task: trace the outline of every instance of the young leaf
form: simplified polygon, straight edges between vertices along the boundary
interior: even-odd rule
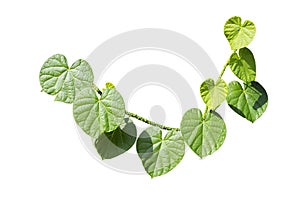
[[[232,50],[236,50],[245,47],[250,44],[254,37],[256,32],[256,28],[253,22],[246,20],[242,25],[241,21],[241,17],[235,16],[227,20],[227,21],[224,26],[224,33],[226,37],[230,44]]]
[[[111,132],[106,132],[102,134],[94,141],[94,145],[97,150],[98,154],[100,155],[103,160],[106,159],[110,159],[122,154],[127,151],[132,147],[135,142],[137,134],[137,132],[136,128],[134,124],[129,118],[125,118],[123,122],[118,128]]]
[[[181,132],[185,141],[196,154],[201,158],[205,157],[211,154],[220,148],[224,141],[226,136],[226,128],[225,124],[223,120],[216,112],[212,111],[206,114],[205,120],[200,110],[196,108],[192,108],[185,113],[182,119],[180,127],[181,128]]]
[[[208,106],[209,110],[213,110],[217,108],[222,102],[226,100],[226,97],[228,93],[228,90],[227,85],[225,81],[221,79],[218,79],[215,84],[213,79],[207,79],[201,84],[200,89],[200,93],[203,100],[207,106]]]
[[[86,88],[77,94],[73,104],[73,115],[76,122],[82,129],[85,132],[92,137],[96,138],[104,132],[110,132],[116,130],[122,122],[124,118],[125,114],[125,106],[124,101],[122,97],[116,89],[112,88],[107,88],[103,93],[99,99],[95,90],[91,88]]]
[[[67,103],[73,103],[75,96],[75,89],[83,89],[84,87],[91,86],[94,80],[93,73],[91,68],[87,62],[83,60],[77,60],[70,68],[68,65],[67,60],[64,56],[60,54],[56,54],[49,58],[43,65],[40,72],[39,78],[41,87],[43,91],[51,95],[57,95],[55,100]]]
[[[265,111],[267,107],[268,102],[268,98],[267,94],[265,90],[259,83],[254,81],[250,83],[246,84],[245,82],[244,87],[244,89],[238,81],[233,81],[229,83],[229,93],[227,97],[227,102],[230,107],[237,113],[248,120],[252,122],[253,122],[261,116]]]
[[[164,138],[162,138],[162,132],[159,128],[155,127],[149,127],[141,133],[137,141],[137,150],[138,154],[142,161],[144,167],[146,171],[152,178],[158,176],[165,174],[172,170],[181,161],[183,157],[185,152],[185,148],[184,141],[179,131],[170,131],[166,134]]]
[[[115,88],[114,84],[110,82],[108,82],[104,85],[106,85],[106,88]]]
[[[233,53],[230,58],[229,64],[232,71],[237,77],[247,83],[248,83],[255,80],[256,74],[256,65],[254,57],[251,51],[247,48],[243,48],[239,50],[239,56],[237,53]]]

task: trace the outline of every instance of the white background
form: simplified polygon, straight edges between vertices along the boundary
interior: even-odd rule
[[[300,35],[299,20],[300,16],[297,1],[174,1],[159,0],[143,1],[57,1],[12,1],[0,2],[0,67],[1,71],[0,84],[1,88],[0,107],[1,124],[0,129],[0,199],[156,199],[239,199],[300,199],[299,189],[300,183],[300,159],[299,102],[299,55]],[[250,19],[256,24],[257,34],[250,47],[254,53],[257,64],[257,78],[269,93],[269,103],[267,111],[255,124],[251,124],[233,113],[230,109],[226,109],[226,121],[228,133],[224,144],[219,151],[202,161],[190,150],[176,168],[166,175],[153,179],[146,175],[130,175],[114,171],[101,165],[86,152],[78,137],[71,112],[71,106],[53,102],[53,97],[40,92],[38,76],[41,65],[48,57],[55,53],[64,53],[70,62],[80,58],[86,58],[99,44],[117,34],[137,28],[161,28],[173,30],[188,36],[202,46],[220,70],[231,51],[223,34],[224,22],[233,15],[239,15],[244,19]],[[228,81],[229,73],[228,69],[224,78]]]

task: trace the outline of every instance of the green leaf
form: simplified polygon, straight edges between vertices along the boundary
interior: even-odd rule
[[[242,25],[241,18],[237,16],[233,16],[235,17],[232,17],[228,20],[227,21],[224,26],[224,33],[226,37],[230,44],[232,50],[236,50],[247,46],[250,44],[254,37],[256,32],[256,28],[253,22],[246,20]]]
[[[209,110],[213,110],[217,108],[222,102],[226,100],[226,97],[228,93],[228,90],[227,85],[225,81],[221,79],[218,79],[215,84],[213,79],[207,79],[201,84],[200,89],[200,93],[203,100],[206,105],[208,106]]]
[[[87,61],[80,59],[73,63],[69,71],[70,71],[74,81],[76,90],[81,90],[87,87],[91,87],[93,85],[94,77],[92,69]]]
[[[76,90],[82,89],[91,85],[94,79],[92,70],[89,64],[85,61],[80,59],[75,62],[70,68],[68,65],[67,60],[64,56],[60,54],[56,54],[49,58],[47,60],[43,65],[40,72],[39,78],[41,87],[43,91],[51,95],[57,95],[55,100],[67,103],[71,103],[74,101],[75,95]]]
[[[92,137],[96,138],[104,132],[110,132],[116,130],[122,122],[124,118],[125,114],[125,106],[124,101],[122,97],[116,89],[106,89],[101,96],[99,100],[96,91],[91,88],[86,88],[77,94],[73,104],[73,115],[77,124],[82,128],[82,130]]]
[[[159,128],[155,127],[149,127],[141,133],[137,141],[137,150],[138,154],[142,161],[144,167],[147,173],[153,178],[167,173],[173,169],[182,159],[184,155],[185,151],[185,146],[184,141],[179,131],[170,131],[166,134],[164,138],[162,138],[162,132]]]
[[[137,132],[136,128],[134,124],[129,118],[125,118],[122,124],[116,129],[114,131],[108,132],[102,134],[94,141],[94,145],[102,159],[110,159],[122,154],[127,151],[132,147],[135,142],[137,134]]]
[[[229,83],[229,93],[227,97],[227,102],[230,107],[237,113],[248,120],[252,122],[253,122],[259,118],[265,111],[267,107],[268,101],[268,96],[265,90],[259,83],[254,81],[250,83],[244,83],[244,88],[242,87],[240,83],[236,81],[233,81]]]
[[[230,58],[229,63],[231,69],[234,74],[240,79],[247,83],[248,83],[255,80],[256,76],[256,65],[254,57],[251,51],[247,48],[243,48],[239,50],[239,56],[237,53],[233,53]]]
[[[181,132],[185,141],[196,154],[201,158],[210,155],[214,152],[220,148],[224,141],[226,136],[226,127],[224,122],[222,118],[216,112],[212,111],[207,113],[204,119],[200,110],[196,108],[192,108],[185,113],[182,119],[181,124]]]

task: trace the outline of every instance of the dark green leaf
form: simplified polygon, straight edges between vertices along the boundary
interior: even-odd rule
[[[132,147],[135,142],[137,134],[137,132],[136,128],[134,124],[129,118],[125,118],[124,121],[118,128],[111,132],[101,134],[96,140],[95,139],[94,145],[102,159],[110,159],[115,157],[127,151]]]
[[[243,48],[239,50],[239,56],[237,53],[233,53],[230,58],[229,64],[232,71],[237,77],[247,83],[248,83],[255,80],[256,74],[256,65],[254,57],[251,51],[247,48]]]
[[[268,103],[268,98],[267,94],[265,90],[259,83],[254,81],[250,83],[246,84],[245,82],[244,87],[244,89],[238,81],[233,81],[229,83],[229,93],[227,97],[227,102],[230,107],[237,113],[248,120],[252,122],[253,122],[259,118],[265,111],[267,107]]]

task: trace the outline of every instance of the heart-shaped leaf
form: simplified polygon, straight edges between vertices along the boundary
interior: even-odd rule
[[[162,132],[159,128],[155,127],[149,127],[141,133],[137,141],[137,150],[138,154],[142,161],[144,167],[146,171],[152,178],[158,176],[165,174],[172,170],[182,159],[184,155],[185,151],[185,146],[184,141],[179,131],[170,131],[166,134],[164,138],[162,138]]]
[[[240,83],[236,81],[233,81],[229,83],[229,93],[227,97],[227,102],[230,107],[237,113],[248,120],[252,122],[253,122],[261,116],[265,111],[267,107],[268,101],[268,96],[265,90],[259,83],[254,81],[248,84],[244,83],[244,88],[242,87]]]
[[[180,127],[181,127],[181,132],[185,141],[196,154],[201,158],[210,155],[214,152],[220,148],[224,141],[226,136],[226,126],[222,118],[216,112],[212,111],[206,114],[204,119],[200,110],[196,108],[192,108],[186,112],[183,116]]]
[[[125,106],[123,98],[117,90],[113,88],[108,88],[104,90],[100,98],[97,95],[94,89],[90,88],[86,88],[77,94],[73,104],[73,115],[77,124],[82,128],[82,130],[92,137],[96,138],[104,132],[110,132],[116,130],[122,122],[124,118],[125,114]]]
[[[82,89],[85,87],[91,86],[93,82],[94,78],[93,73],[91,68],[87,62],[83,60],[77,60],[70,68],[68,65],[67,60],[64,56],[60,54],[56,54],[49,58],[43,65],[41,69],[39,77],[41,86],[43,91],[51,95],[57,95],[55,100],[67,103],[73,103],[75,96],[75,89]]]
[[[207,106],[208,106],[209,110],[213,110],[217,108],[222,102],[226,100],[226,97],[228,93],[228,90],[227,85],[225,81],[221,79],[218,79],[215,84],[213,79],[207,79],[201,84],[200,89],[200,93],[203,100]]]
[[[234,74],[240,79],[247,83],[248,83],[255,80],[256,76],[256,65],[254,57],[251,51],[247,48],[243,48],[239,50],[239,56],[237,53],[233,53],[230,58],[229,63],[231,69]]]
[[[110,159],[122,154],[127,151],[132,147],[135,142],[137,134],[137,132],[136,128],[134,124],[129,118],[125,118],[123,122],[118,128],[111,132],[101,134],[94,142],[94,145],[102,159]]]
[[[256,32],[256,28],[253,22],[246,20],[242,25],[241,18],[237,16],[233,16],[235,17],[232,17],[228,20],[227,21],[224,26],[224,33],[226,37],[230,44],[232,50],[236,50],[247,46],[250,44],[254,37]]]

